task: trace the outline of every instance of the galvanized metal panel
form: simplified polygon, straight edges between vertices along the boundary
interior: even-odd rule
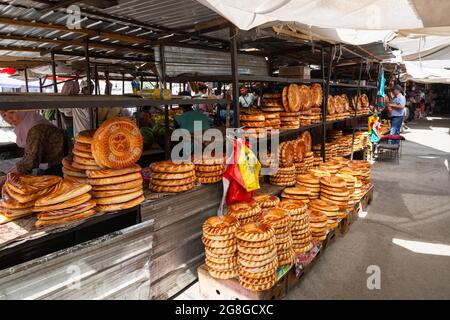
[[[175,77],[182,74],[199,75],[231,75],[231,57],[229,53],[212,50],[190,48],[169,46],[164,46],[166,63],[166,75],[170,77]],[[265,57],[243,54],[238,54],[239,75],[249,75],[268,76],[267,62]],[[158,72],[161,76],[160,55],[159,46],[154,49],[156,65]]]
[[[148,299],[150,287],[150,270],[153,234],[153,220],[145,222],[76,246],[50,254],[41,258],[30,261],[12,268],[0,271],[0,299],[130,299]]]

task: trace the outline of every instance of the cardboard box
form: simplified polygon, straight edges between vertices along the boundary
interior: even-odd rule
[[[280,68],[279,73],[280,77],[292,77],[304,79],[310,79],[311,75],[311,71],[309,67],[305,66],[289,66],[291,67],[286,67]]]

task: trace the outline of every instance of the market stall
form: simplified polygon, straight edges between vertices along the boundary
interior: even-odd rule
[[[180,167],[160,160],[170,158],[170,132],[169,113],[174,107],[187,103],[182,97],[163,96],[175,82],[186,87],[189,82],[206,82],[229,85],[221,96],[189,100],[191,104],[218,105],[227,106],[227,113],[234,112],[234,127],[281,129],[276,137],[288,151],[295,142],[308,136],[308,150],[290,156],[298,160],[283,168],[291,177],[287,181],[285,172],[261,182],[261,193],[272,196],[288,195],[283,189],[297,185],[296,174],[306,174],[310,169],[327,170],[326,165],[336,157],[364,159],[363,154],[355,156],[369,145],[363,129],[377,88],[373,83],[364,83],[362,67],[367,58],[364,50],[346,48],[340,57],[342,66],[336,57],[336,46],[323,41],[311,42],[275,33],[272,28],[265,30],[259,41],[252,41],[253,32],[240,34],[236,28],[226,23],[204,28],[210,32],[227,30],[225,38],[205,36],[194,26],[195,31],[187,34],[178,30],[146,24],[132,19],[108,15],[102,18],[152,31],[162,37],[173,31],[177,38],[151,41],[144,36],[132,36],[102,28],[103,24],[98,18],[99,13],[83,8],[90,24],[98,24],[95,34],[107,41],[71,39],[73,33],[61,25],[3,17],[3,22],[18,26],[21,33],[30,27],[46,30],[56,30],[68,36],[43,45],[51,56],[45,63],[52,65],[52,77],[54,94],[0,94],[0,109],[35,110],[59,108],[159,107],[164,120],[162,149],[133,152],[129,149],[118,159],[108,156],[111,146],[109,136],[83,134],[75,142],[73,157],[64,162],[65,180],[90,186],[75,197],[90,194],[98,209],[75,223],[66,223],[57,227],[36,228],[36,216],[31,215],[0,225],[0,258],[0,281],[3,285],[2,298],[127,298],[160,299],[171,298],[197,279],[197,268],[205,262],[202,225],[206,219],[216,215],[223,195],[222,179],[226,166],[223,159],[204,159],[202,164]],[[107,68],[101,69],[101,60],[153,64],[149,69],[143,68],[132,78],[150,76],[160,85],[150,93],[137,87],[135,94],[117,96],[105,95],[69,96],[57,94],[58,58],[71,56],[84,59],[82,73],[71,76],[99,79],[99,68],[107,79]],[[261,99],[257,110],[245,110],[239,106],[239,85],[258,87]],[[80,259],[85,261],[77,277],[86,289],[76,294],[65,287],[68,281],[62,271]],[[296,73],[284,76],[274,72],[294,63],[319,66],[310,77]],[[370,190],[358,184],[358,200],[347,204],[357,206]],[[319,230],[316,241],[326,241],[335,233]],[[320,93],[321,98],[304,104],[304,99],[314,91]],[[343,221],[354,214],[350,209],[342,220],[333,222],[333,231]],[[36,272],[41,275],[36,285],[28,281]],[[102,126],[131,125],[118,120],[116,124],[105,122]],[[310,252],[313,247],[305,246],[299,241],[296,246]],[[61,12],[50,13],[50,21],[57,20]],[[61,195],[67,195],[76,187],[69,185]],[[39,38],[21,35],[29,41],[40,42]],[[64,46],[69,41],[78,41],[74,48]],[[81,29],[80,34],[94,35],[89,29]],[[56,204],[70,200],[60,198],[51,200]],[[302,194],[294,194],[294,199],[306,200]],[[304,219],[305,209],[298,209],[299,216]],[[106,286],[90,290],[106,280]],[[39,268],[45,268],[52,271],[46,275]],[[125,132],[135,132],[135,127],[129,127]],[[14,35],[3,35],[13,41]],[[136,147],[136,141],[132,139],[130,145]],[[136,132],[134,139],[142,139]],[[93,149],[85,144],[96,144]],[[210,18],[218,19],[212,12]],[[97,132],[107,132],[100,127]]]

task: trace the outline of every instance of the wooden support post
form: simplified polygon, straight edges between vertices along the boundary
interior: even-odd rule
[[[234,127],[239,129],[240,125],[240,117],[239,94],[239,78],[237,46],[238,46],[238,30],[236,26],[232,25],[230,28],[230,39],[231,61],[232,85],[233,102],[234,120]]]
[[[53,83],[54,93],[58,93],[57,83],[56,68],[55,58],[55,54],[52,52],[51,54],[52,70]]]
[[[122,95],[126,94],[125,93],[125,75],[126,74],[122,73]]]
[[[105,76],[106,85],[105,89],[106,87],[105,94],[108,95],[112,95],[112,87],[110,85],[109,75],[109,71],[107,70],[104,72]]]
[[[95,90],[95,95],[99,95],[101,94],[100,89],[99,81],[98,68],[96,63],[94,66],[94,74]]]

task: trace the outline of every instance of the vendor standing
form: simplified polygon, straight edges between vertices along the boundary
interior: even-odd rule
[[[24,149],[24,156],[9,172],[16,172],[24,174],[30,174],[33,169],[38,168],[41,163],[48,163],[48,169],[44,171],[44,174],[62,175],[62,167],[61,162],[64,156],[65,143],[65,139],[63,131],[52,124],[36,112],[32,111],[23,111],[5,110],[0,112],[1,117],[9,124],[14,127],[14,132],[16,136],[16,143],[19,147]],[[5,181],[0,180],[0,186]]]
[[[91,130],[92,126],[89,113],[90,113],[89,108],[72,108],[73,120],[73,125],[74,137],[76,137],[79,132],[87,130]],[[82,95],[92,95],[94,88],[94,83],[91,81],[89,86],[89,81],[83,80],[80,85]]]
[[[242,108],[249,108],[255,106],[256,106],[257,97],[252,93],[250,93],[247,87],[243,86],[240,89],[240,94],[241,94],[239,98],[239,103]]]
[[[391,116],[391,128],[390,135],[399,135],[404,118],[404,110],[406,103],[406,99],[402,92],[402,87],[399,85],[395,85],[392,90],[393,92],[393,99],[390,104],[389,108]]]

